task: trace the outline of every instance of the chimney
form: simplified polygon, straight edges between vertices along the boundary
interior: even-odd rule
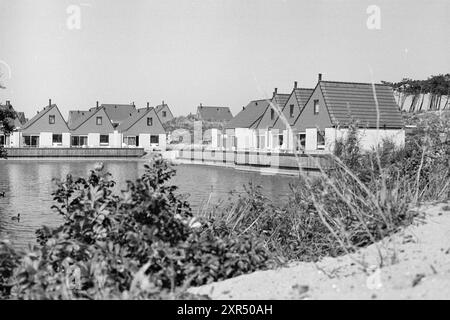
[[[243,105],[242,110],[245,110],[245,106],[244,107]]]
[[[147,102],[147,110],[149,107],[149,102]]]
[[[9,107],[10,105],[10,101],[8,100],[6,100],[6,106]]]
[[[318,82],[322,81],[322,73],[319,73],[318,76]]]
[[[134,100],[132,103],[132,106],[135,106]]]
[[[164,104],[164,100],[162,100],[162,104],[164,107],[165,102]]]
[[[99,105],[99,102],[97,100],[96,102],[96,106],[98,109]]]
[[[52,105],[51,100],[50,98],[49,100],[49,106],[51,106]]]
[[[277,88],[274,88],[273,96],[275,96],[277,93]]]
[[[202,108],[202,103],[200,103],[200,108]]]
[[[297,89],[298,84],[296,80],[294,83],[294,89]]]

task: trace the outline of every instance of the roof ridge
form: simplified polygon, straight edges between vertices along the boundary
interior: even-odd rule
[[[341,81],[337,81],[321,80],[320,83],[330,83],[345,84],[368,85],[377,85],[389,87],[391,86],[382,83],[378,83],[362,82],[355,82]]]
[[[120,130],[121,130],[125,131],[129,129],[134,125],[153,109],[153,107],[149,108],[144,108],[147,109],[145,113],[144,111],[140,117],[137,117],[136,121],[132,122],[128,127],[124,129],[120,128]],[[143,110],[138,108],[134,114],[136,114],[141,113],[137,110]],[[120,125],[116,128],[119,129],[120,126]],[[156,111],[155,114],[157,115]],[[129,116],[131,117],[134,115]]]
[[[22,128],[23,129],[25,129],[29,127],[33,124],[38,120],[50,110],[57,105],[55,104],[51,104],[53,105],[45,106],[41,111],[40,113],[39,110],[37,115],[36,115],[32,118],[26,123],[24,125]]]
[[[77,127],[73,128],[68,128],[71,130],[76,130],[82,125],[88,121],[86,120],[88,120],[96,114],[101,110],[105,110],[104,108],[105,107],[100,106],[99,108],[95,107],[95,110],[90,109],[89,112],[92,112],[92,114],[85,118]],[[105,113],[110,123],[111,123],[111,120],[106,112]]]

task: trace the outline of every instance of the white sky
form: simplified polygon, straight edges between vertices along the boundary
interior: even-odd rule
[[[374,80],[398,81],[405,77],[424,79],[430,75],[450,72],[450,43],[448,33],[450,29],[450,0],[421,1],[415,0],[386,1],[382,0],[325,1],[275,0],[188,0],[145,1],[141,0],[84,0],[80,2],[61,0],[0,0],[0,70],[4,73],[1,82],[8,88],[0,91],[0,101],[10,100],[15,107],[30,117],[47,104],[49,98],[58,105],[65,116],[72,109],[86,109],[95,105],[97,99],[102,103],[128,103],[134,101],[138,107],[144,107],[147,100],[154,106],[163,100],[169,104],[175,115],[195,113],[197,104],[229,106],[234,115],[251,100],[270,96],[275,86],[279,91],[289,93],[295,80],[303,87],[315,87],[318,73],[322,73],[325,80],[368,82],[372,78],[368,69],[372,67]],[[369,30],[366,25],[367,17],[366,8],[373,3],[381,8],[381,30]],[[68,16],[65,9],[72,4],[81,6],[81,30],[68,30],[66,23]]]

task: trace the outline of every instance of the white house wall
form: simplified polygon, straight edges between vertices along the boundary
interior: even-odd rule
[[[149,150],[151,149],[150,138],[151,135],[147,133],[145,134],[139,134],[139,147],[143,147],[145,150]]]
[[[358,136],[362,149],[367,151],[372,149],[383,142],[383,140],[388,140],[392,141],[395,145],[399,147],[404,146],[405,142],[405,129],[360,129],[358,132]],[[337,139],[341,139],[347,137],[348,133],[348,129],[325,128],[325,136],[326,150],[332,151],[335,143]],[[308,133],[307,135],[307,141],[308,139]]]
[[[236,128],[235,131],[235,135],[237,139],[237,149],[249,149],[254,147],[255,145],[254,137],[255,135],[252,129],[244,128]]]
[[[70,133],[62,133],[62,147],[68,148],[69,147],[70,147],[71,140],[71,136]]]
[[[167,138],[166,134],[159,134],[159,149],[163,151],[165,151],[166,150]]]
[[[122,146],[122,140],[123,142],[122,134],[116,131],[113,132],[115,133],[109,133],[109,146],[113,148],[121,148]]]
[[[18,131],[13,131],[10,137],[10,147],[12,147],[17,148],[21,146],[22,133]]]
[[[305,151],[313,151],[317,150],[317,129],[315,128],[306,128],[305,131],[306,135],[305,146]]]
[[[89,133],[88,136],[88,146],[91,147],[100,147],[100,134],[98,133]]]
[[[52,147],[53,145],[53,136],[52,132],[41,132],[39,136],[39,147]]]

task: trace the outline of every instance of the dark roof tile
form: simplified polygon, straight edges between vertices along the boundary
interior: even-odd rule
[[[121,122],[130,116],[130,114],[134,113],[136,110],[136,108],[134,104],[103,104],[100,106],[104,108],[106,113],[113,123],[119,123]],[[90,110],[94,109],[96,108],[90,108],[92,109]]]
[[[203,106],[198,106],[197,111],[198,116],[199,115],[200,119],[207,121],[230,121],[233,117],[232,113],[228,107]]]
[[[321,81],[319,84],[321,90],[332,122],[336,125],[347,125],[351,118],[357,120],[361,125],[373,128],[377,127],[377,108],[374,96],[372,83],[355,83],[343,82]],[[375,90],[378,103],[380,117],[379,122],[380,127],[393,128],[401,128],[404,124],[399,107],[395,101],[391,87],[381,84],[375,84]]]
[[[144,108],[136,110],[132,115],[127,118],[120,123],[120,125],[115,129],[120,132],[126,131],[130,128],[143,117],[147,114],[152,110],[153,110],[153,106],[149,108]]]
[[[243,109],[231,120],[228,123],[225,127],[228,128],[251,128],[260,120],[266,109],[269,104],[269,100],[253,100]]]

